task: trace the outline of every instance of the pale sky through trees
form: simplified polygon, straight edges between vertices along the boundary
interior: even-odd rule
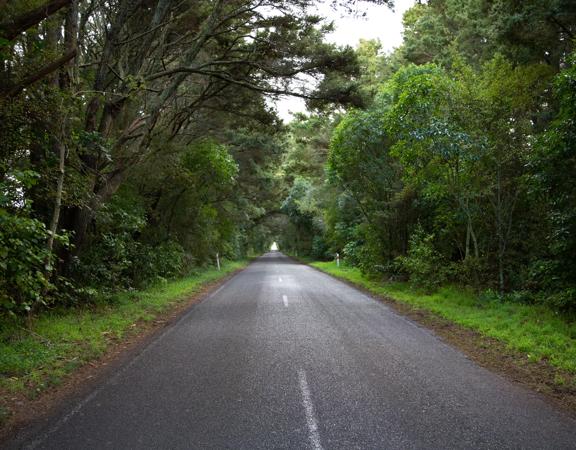
[[[364,17],[356,17],[348,15],[341,11],[335,11],[329,6],[330,2],[321,4],[317,11],[328,19],[334,21],[335,31],[328,36],[329,41],[341,45],[349,45],[355,48],[360,39],[380,39],[384,51],[389,52],[402,44],[402,18],[405,11],[415,4],[415,0],[395,0],[395,6],[394,11],[385,6],[366,4],[361,5],[361,11],[367,12]],[[283,97],[276,105],[280,117],[286,122],[291,120],[291,112],[302,112],[306,110],[303,99],[292,97]]]

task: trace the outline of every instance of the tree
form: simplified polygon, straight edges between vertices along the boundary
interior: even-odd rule
[[[419,3],[405,13],[404,20],[404,43],[401,51],[409,62],[420,64],[433,62],[447,67],[451,64],[454,56],[463,57],[468,64],[477,65],[491,59],[494,54],[499,53],[515,63],[522,64],[547,63],[558,71],[562,62],[572,49],[575,30],[576,10],[573,3],[568,0],[532,0],[519,2],[514,0],[432,0],[424,4]]]
[[[564,308],[572,308],[576,305],[575,296],[576,274],[575,270],[576,240],[576,194],[574,182],[574,176],[576,168],[576,95],[576,55],[571,55],[568,66],[555,78],[555,95],[559,102],[559,110],[549,129],[539,137],[535,147],[536,151],[530,157],[531,168],[530,175],[534,193],[543,207],[540,211],[546,222],[545,246],[543,252],[534,264],[534,276],[540,287],[550,291],[562,291],[553,298],[555,305]]]
[[[371,259],[374,266],[384,266],[393,260],[406,245],[406,226],[397,208],[402,196],[401,168],[390,153],[393,142],[393,138],[384,127],[383,118],[387,110],[387,104],[380,104],[367,112],[357,111],[350,113],[340,122],[335,130],[331,144],[328,165],[333,181],[341,186],[354,200],[367,225],[362,225],[361,240],[370,243],[372,248],[364,260],[365,265]],[[364,265],[368,272],[369,266]]]

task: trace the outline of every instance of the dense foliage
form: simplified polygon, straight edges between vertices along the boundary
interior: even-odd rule
[[[324,36],[331,28],[315,15],[312,0],[234,0],[172,1],[21,0],[0,3],[0,314],[18,315],[52,306],[88,302],[101,294],[138,287],[177,276],[220,257],[235,258],[264,251],[275,239],[282,249],[326,260],[338,254],[365,273],[393,279],[405,279],[429,292],[446,283],[465,284],[503,299],[546,303],[563,311],[576,310],[576,55],[574,51],[576,7],[573,1],[437,0],[418,1],[404,16],[404,43],[392,53],[383,54],[378,41],[361,41],[355,50],[326,43]],[[270,99],[284,95],[304,97],[312,111],[284,126],[270,106]],[[352,8],[357,2],[344,0],[331,3]],[[301,81],[316,78],[312,88]]]
[[[33,312],[47,306],[85,302],[105,292],[133,288],[175,276],[201,265],[213,264],[216,257],[235,258],[266,249],[283,223],[280,210],[282,188],[275,172],[281,162],[283,126],[269,102],[280,95],[297,95],[322,108],[329,104],[361,104],[361,95],[354,78],[360,70],[354,50],[326,43],[323,36],[332,28],[313,13],[311,0],[230,0],[174,1],[20,0],[0,3],[0,315]],[[317,87],[303,89],[294,81],[299,76],[318,79]],[[354,1],[337,3],[353,7]]]
[[[378,42],[362,41],[356,51],[363,71],[360,79],[364,108],[299,118],[292,126],[292,146],[286,154],[287,180],[292,186],[288,199],[297,194],[301,200],[289,213],[295,235],[284,242],[299,252],[331,259],[337,253],[366,273],[391,278],[408,278],[415,286],[430,290],[449,282],[468,285],[504,299],[546,303],[558,310],[576,310],[576,194],[574,182],[576,178],[576,86],[573,41],[576,28],[576,9],[572,1],[529,2],[472,0],[468,1],[432,0],[418,3],[404,15],[404,44],[390,54],[381,54]],[[327,171],[298,168],[292,160],[302,159],[304,144],[310,163]],[[329,136],[321,143],[306,139],[308,135]],[[319,255],[315,241],[324,244]]]

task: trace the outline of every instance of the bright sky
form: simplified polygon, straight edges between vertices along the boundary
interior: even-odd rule
[[[341,11],[335,11],[329,6],[329,2],[320,4],[318,10],[319,14],[325,16],[328,21],[334,21],[335,31],[328,36],[328,41],[341,45],[349,45],[355,48],[360,39],[380,39],[384,51],[388,52],[399,46],[402,41],[402,17],[405,11],[415,4],[415,0],[395,0],[395,8],[391,11],[389,7],[370,4],[361,4],[361,10],[366,12],[365,17],[357,17],[346,15]],[[276,103],[280,117],[286,122],[291,120],[291,112],[302,112],[306,110],[303,99],[291,97],[285,97]]]

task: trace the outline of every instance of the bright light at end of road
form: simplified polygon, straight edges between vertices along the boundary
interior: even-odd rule
[[[276,242],[273,242],[270,248],[271,251],[278,251],[278,246]]]

